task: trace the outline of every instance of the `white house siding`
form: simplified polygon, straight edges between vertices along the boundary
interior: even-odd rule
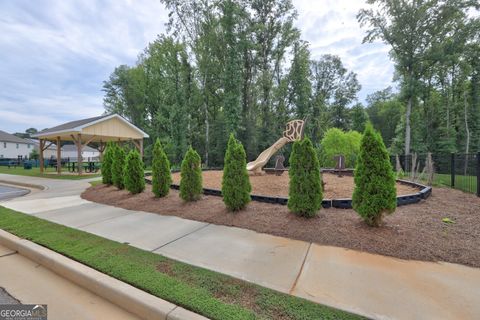
[[[98,159],[100,154],[99,152],[83,151],[82,152],[82,157],[84,161],[87,161],[88,159],[92,160],[96,160]],[[77,151],[63,151],[62,149],[62,158],[70,158],[72,162],[73,161],[76,161],[77,157]]]
[[[28,158],[30,154],[34,147],[34,145],[32,144],[20,143],[0,141],[0,158],[18,159],[20,155],[23,158]]]

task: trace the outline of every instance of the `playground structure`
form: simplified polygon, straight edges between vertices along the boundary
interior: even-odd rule
[[[303,139],[304,133],[305,124],[305,120],[292,120],[286,124],[286,128],[281,138],[277,140],[274,144],[260,153],[256,160],[248,163],[246,167],[248,171],[257,174],[262,174],[262,169],[268,162],[273,155],[284,146],[288,143]]]

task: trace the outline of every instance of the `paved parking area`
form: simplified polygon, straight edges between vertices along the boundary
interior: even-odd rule
[[[12,187],[10,186],[0,185],[0,200],[4,199],[8,199],[20,196],[22,196],[31,192],[27,189]]]

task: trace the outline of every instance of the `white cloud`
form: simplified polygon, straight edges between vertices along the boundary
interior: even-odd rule
[[[356,18],[358,11],[366,6],[365,1],[339,0],[324,0],[320,1],[302,0],[292,0],[299,14],[296,25],[302,32],[303,39],[309,41],[313,59],[318,58],[323,54],[334,54],[339,56],[348,69],[357,73],[358,79],[362,86],[360,93],[360,101],[364,100],[367,94],[383,89],[391,84],[394,69],[388,55],[389,47],[381,43],[370,43],[362,44],[365,33],[365,29],[360,28]]]
[[[156,38],[157,34],[164,32],[168,14],[158,0],[121,0],[99,1],[93,0],[61,1],[39,0],[34,2],[18,0],[0,2],[0,71],[0,88],[0,129],[8,131],[22,131],[31,126],[42,128],[85,117],[94,116],[103,113],[101,83],[106,80],[115,67],[121,64],[133,64],[145,46]]]

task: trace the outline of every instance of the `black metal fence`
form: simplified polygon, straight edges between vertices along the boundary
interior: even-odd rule
[[[444,154],[434,154],[392,155],[391,158],[392,164],[398,175],[403,178],[409,180],[439,186],[446,186],[475,194],[480,197],[480,152],[473,154],[462,154],[458,153]]]

